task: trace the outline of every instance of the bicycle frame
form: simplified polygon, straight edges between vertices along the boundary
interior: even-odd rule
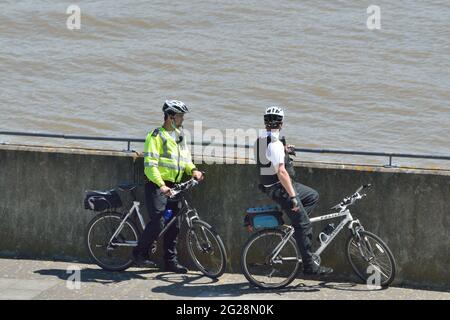
[[[112,236],[109,241],[110,245],[117,246],[129,246],[133,247],[137,246],[137,241],[126,241],[125,243],[121,243],[113,242],[115,238],[122,230],[125,223],[129,217],[130,217],[135,211],[137,215],[143,231],[146,225],[142,216],[139,209],[140,207],[140,202],[134,201],[132,206],[129,211],[122,220],[119,226]],[[183,205],[181,209],[179,214],[173,217],[166,225],[163,229],[158,236],[158,239],[164,235],[176,219],[180,219],[184,216],[189,228],[192,227],[192,221],[199,218],[197,211],[189,206],[189,204],[183,196]],[[192,212],[194,214],[191,216]]]
[[[333,231],[325,242],[321,243],[321,245],[312,255],[319,257],[320,255],[334,239],[345,226],[350,223],[348,227],[354,235],[357,231],[354,227],[355,224],[359,225],[362,228],[358,219],[353,219],[349,209],[344,209],[339,212],[312,218],[310,220],[311,223],[315,223],[321,221],[323,221],[340,217],[345,217]],[[283,238],[281,242],[276,246],[271,255],[271,261],[275,263],[282,263],[274,258],[278,256],[278,255],[282,249],[293,235],[295,231],[292,226],[285,226],[289,230]],[[291,257],[282,258],[283,261],[288,261],[297,258]],[[301,263],[301,258],[297,260]]]
[[[310,219],[311,223],[327,220],[340,217],[345,217],[333,231],[329,236],[329,237],[325,242],[321,243],[321,246],[316,250],[315,255],[319,256],[334,239],[341,230],[349,223],[351,224],[348,227],[353,233],[354,229],[354,224],[360,225],[359,220],[354,220],[351,214],[349,208],[342,211],[337,213],[335,213],[326,215],[313,218]]]

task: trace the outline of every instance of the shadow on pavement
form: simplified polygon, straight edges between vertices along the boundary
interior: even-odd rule
[[[361,292],[382,291],[388,289],[388,287],[377,287],[371,288],[363,285],[359,285],[355,283],[351,283],[345,282],[341,283],[339,282],[322,282],[317,285],[323,288],[345,291]]]
[[[105,284],[109,284],[118,283],[123,281],[127,281],[133,279],[137,279],[146,280],[146,277],[141,276],[141,274],[146,274],[151,273],[157,271],[152,269],[148,269],[139,271],[129,271],[115,272],[102,270],[100,269],[85,268],[80,270],[80,281],[85,282]],[[43,269],[34,271],[34,273],[47,276],[53,276],[57,277],[62,280],[68,280],[69,277],[75,273],[73,271],[69,271],[65,269]]]
[[[227,283],[221,284],[219,279],[212,280],[201,275],[193,275],[159,274],[152,279],[169,283],[166,285],[154,287],[152,291],[156,293],[163,293],[174,296],[181,297],[197,297],[201,298],[216,297],[220,298],[233,297],[238,297],[250,294],[269,294],[278,295],[281,299],[284,294],[297,292],[302,293],[318,292],[322,289],[327,289],[347,291],[359,291],[363,292],[384,290],[382,289],[371,289],[364,286],[358,286],[354,283],[346,283],[330,282],[324,281],[314,285],[307,285],[301,282],[295,285],[291,285],[285,288],[268,290],[254,287],[247,282]]]
[[[153,293],[162,293],[178,297],[218,298],[237,297],[253,294],[271,294],[283,298],[285,294],[318,292],[322,289],[326,289],[346,291],[358,291],[363,292],[384,290],[382,289],[371,289],[365,286],[358,286],[354,283],[330,281],[325,281],[319,282],[313,285],[308,285],[300,281],[299,283],[280,289],[261,289],[250,285],[247,281],[241,282],[241,279],[231,283],[222,283],[222,279],[211,279],[199,273],[178,274],[170,273],[162,273],[157,269],[147,269],[117,272],[106,271],[101,269],[87,268],[82,268],[80,274],[81,282],[87,283],[110,284],[118,283],[134,279],[149,281],[156,280],[165,284],[151,288]],[[54,276],[62,280],[67,281],[74,272],[66,269],[41,269],[33,272],[45,276]],[[155,271],[156,275],[152,276]]]

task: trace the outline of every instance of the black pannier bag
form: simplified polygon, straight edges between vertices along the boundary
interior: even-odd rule
[[[122,202],[117,192],[113,189],[108,191],[86,191],[86,195],[84,201],[85,209],[97,211],[101,211],[122,207]]]

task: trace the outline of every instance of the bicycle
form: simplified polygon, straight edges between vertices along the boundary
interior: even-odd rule
[[[132,192],[133,204],[128,212],[120,213],[115,210],[122,205],[116,189],[105,191],[86,191],[85,208],[100,212],[89,222],[85,240],[90,257],[94,260],[97,265],[106,270],[113,271],[123,271],[133,265],[132,250],[137,244],[140,234],[145,227],[145,222],[139,210],[140,204],[136,199],[135,184],[124,184],[117,187],[120,191]],[[170,219],[158,236],[157,240],[161,238],[170,227],[177,219],[186,221],[187,225],[185,237],[189,255],[198,269],[206,276],[213,278],[218,278],[224,273],[227,261],[227,257],[223,241],[211,225],[200,219],[196,209],[191,207],[188,202],[182,194],[199,183],[192,179],[184,183],[176,184],[172,190],[172,198],[181,197],[182,207],[179,212]],[[141,229],[137,228],[135,222],[130,218],[136,213]],[[151,247],[152,254],[156,252],[156,240]]]
[[[250,208],[247,212],[246,220],[249,227],[253,226],[260,230],[255,233],[248,239],[241,252],[241,269],[248,281],[255,286],[266,289],[272,289],[285,287],[295,279],[301,262],[302,262],[297,244],[293,237],[294,231],[293,226],[283,225],[279,206],[271,205],[258,208]],[[321,254],[347,224],[351,234],[346,244],[347,258],[353,270],[360,279],[367,283],[369,278],[378,280],[377,286],[385,287],[392,283],[395,277],[396,269],[396,264],[393,254],[384,241],[376,235],[365,230],[359,220],[353,218],[348,207],[352,205],[358,200],[363,198],[367,194],[360,194],[361,191],[372,186],[368,184],[360,187],[352,196],[344,198],[340,203],[330,209],[338,209],[339,212],[312,218],[310,219],[311,223],[341,217],[345,217],[335,229],[328,227],[328,232],[323,232],[319,234],[321,245],[313,254],[313,261],[320,266]]]

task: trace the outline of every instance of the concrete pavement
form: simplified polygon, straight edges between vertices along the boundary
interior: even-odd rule
[[[161,272],[157,269],[144,269],[132,268],[124,272],[107,272],[95,265],[69,262],[62,262],[35,260],[11,259],[0,259],[0,299],[24,299],[51,300],[55,299],[84,300],[94,299],[105,300],[152,299],[160,300],[225,299],[240,299],[257,300],[276,299],[289,300],[293,299],[306,300],[327,300],[341,299],[345,300],[400,299],[425,299],[450,300],[450,292],[391,287],[383,290],[371,290],[364,285],[346,282],[326,281],[328,280],[317,281],[297,279],[286,289],[266,291],[251,287],[245,278],[239,274],[225,274],[218,280],[212,280],[192,271],[185,275]],[[80,270],[78,283],[77,276],[76,269]]]

